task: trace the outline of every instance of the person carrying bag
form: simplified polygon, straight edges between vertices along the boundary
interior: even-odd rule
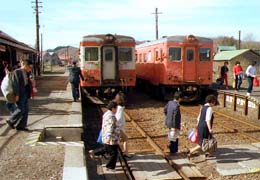
[[[208,95],[205,100],[206,102],[202,107],[200,111],[200,113],[197,120],[198,120],[197,126],[198,132],[198,145],[191,149],[187,152],[187,158],[190,159],[191,155],[195,152],[201,150],[207,154],[205,154],[206,158],[208,156],[216,150],[217,146],[217,142],[213,136],[212,135],[213,131],[212,126],[213,128],[213,122],[214,118],[213,111],[212,107],[218,104],[218,102],[216,96],[212,95]]]

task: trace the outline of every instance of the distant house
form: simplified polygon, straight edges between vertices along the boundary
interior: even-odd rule
[[[43,61],[44,63],[48,63],[51,62],[52,58],[51,54],[50,53],[46,51],[46,52],[43,53]]]
[[[236,47],[234,46],[218,46],[217,51],[218,52],[227,51],[231,51],[236,50]]]
[[[57,53],[53,53],[51,56],[53,66],[54,65],[60,64],[59,63],[60,60],[58,54]]]
[[[225,61],[227,61],[229,62],[229,66],[228,81],[229,85],[231,85],[233,80],[233,68],[235,65],[236,61],[239,61],[243,69],[243,70],[245,74],[246,69],[253,61],[257,61],[257,64],[256,67],[259,75],[260,73],[260,54],[259,54],[252,50],[248,49],[240,49],[242,50],[223,51],[218,53],[214,56],[213,69],[213,80],[215,80],[220,77],[220,72],[221,66],[223,66]],[[248,83],[244,83],[243,82],[242,87],[246,87]]]

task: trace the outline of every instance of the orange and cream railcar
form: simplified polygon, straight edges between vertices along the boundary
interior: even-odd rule
[[[135,59],[135,39],[129,36],[116,35],[108,34],[103,34],[99,35],[92,35],[84,36],[80,44],[80,57],[82,73],[86,81],[81,81],[81,87],[86,89],[89,93],[93,94],[98,92],[99,94],[115,92],[119,90],[125,91],[130,88],[134,87],[136,82]]]
[[[187,36],[172,36],[166,37],[150,42],[146,42],[136,46],[136,63],[137,85],[139,87],[146,87],[154,95],[161,98],[167,99],[171,98],[175,91],[182,91],[185,99],[189,101],[197,99],[200,95],[203,88],[207,88],[212,82],[213,50],[213,41],[210,39],[202,37],[196,37],[192,35]]]

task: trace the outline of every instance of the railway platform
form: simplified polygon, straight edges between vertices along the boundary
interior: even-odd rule
[[[221,112],[225,114],[228,114],[235,118],[240,119],[244,121],[248,121],[255,124],[260,125],[260,86],[255,86],[257,87],[253,87],[253,91],[250,96],[247,96],[246,93],[247,92],[245,88],[240,89],[242,90],[237,91],[232,88],[228,89],[229,90],[223,89],[214,89],[217,91],[219,104],[220,105],[215,108],[220,112]]]
[[[0,167],[2,174],[0,179],[8,179],[12,180],[19,179],[28,179],[32,180],[43,179],[61,179],[65,180],[72,179],[87,179],[87,175],[85,157],[84,144],[81,139],[82,127],[81,102],[72,102],[70,85],[67,82],[67,75],[62,72],[56,72],[48,74],[44,74],[36,79],[36,84],[38,91],[33,99],[29,100],[29,112],[28,127],[31,132],[19,131],[10,128],[4,121],[8,118],[9,114],[5,105],[5,101],[2,95],[0,97],[0,118],[2,119],[0,129]]]

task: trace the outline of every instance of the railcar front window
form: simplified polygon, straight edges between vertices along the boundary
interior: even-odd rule
[[[132,57],[133,59],[132,54],[132,48],[119,48],[119,57],[120,61],[132,61]]]
[[[210,48],[200,48],[200,53],[199,58],[200,56],[200,61],[210,61],[211,57],[211,52]]]
[[[113,50],[111,49],[106,49],[104,53],[106,54],[104,54],[105,58],[105,61],[112,61],[113,59]]]
[[[190,49],[188,49],[187,52],[187,61],[193,61],[194,57],[194,51]]]
[[[169,55],[168,59],[172,61],[180,61],[181,59],[181,48],[175,47],[170,47],[169,50],[168,57]]]
[[[98,61],[98,48],[96,47],[86,47],[85,50],[85,61]]]

